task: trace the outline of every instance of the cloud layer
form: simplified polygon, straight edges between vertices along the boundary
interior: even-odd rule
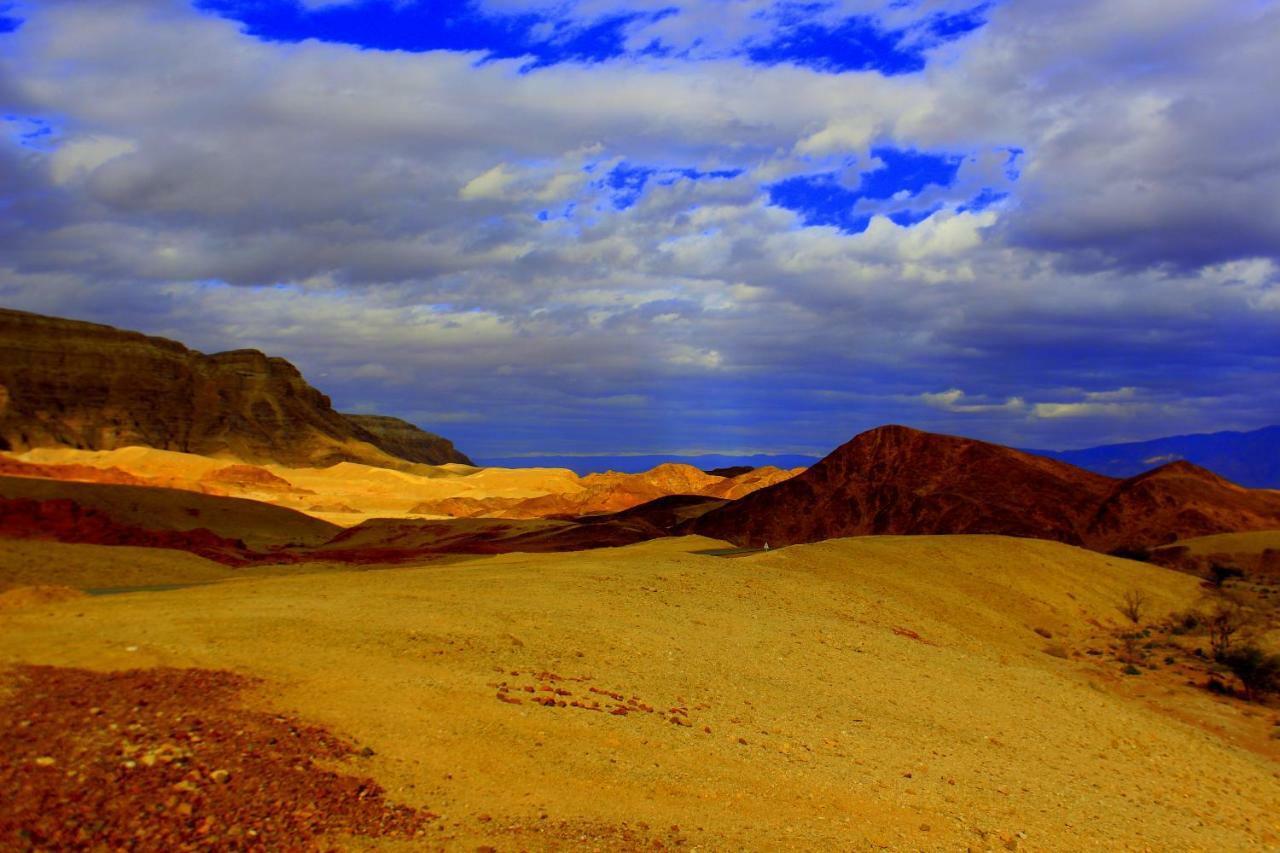
[[[1259,426],[1280,416],[1280,117],[1272,103],[1280,80],[1280,14],[1275,3],[1112,0],[1074,4],[834,3],[805,7],[752,1],[709,16],[706,4],[487,2],[465,10],[522,27],[466,46],[335,41],[318,29],[278,33],[233,3],[193,5],[177,0],[42,0],[13,6],[14,29],[0,33],[0,303],[163,333],[208,350],[251,345],[291,358],[342,406],[408,416],[481,456],[534,452],[740,450],[822,452],[860,430],[889,420],[1031,446],[1071,446],[1204,429]],[[359,13],[360,3],[276,4],[296,20]],[[563,47],[604,22],[617,37],[591,55]],[[385,14],[421,13],[430,3],[373,3]]]

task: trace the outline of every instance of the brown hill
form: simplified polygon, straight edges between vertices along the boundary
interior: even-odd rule
[[[686,530],[746,545],[784,545],[847,536],[879,534],[998,534],[1054,540],[1101,550],[1144,547],[1207,533],[1280,527],[1280,494],[1243,489],[1203,470],[1180,462],[1122,482],[1060,462],[972,439],[926,433],[900,426],[885,426],[859,435],[801,475],[758,491],[692,521]]]
[[[29,539],[113,546],[129,546],[181,550],[227,565],[242,565],[248,562],[245,542],[220,536],[205,528],[193,528],[182,530],[155,529],[120,522],[106,512],[82,506],[70,499],[58,498],[45,500],[0,497],[0,538],[25,540]]]
[[[1280,491],[1246,489],[1191,463],[1180,460],[1119,482],[1109,496],[1096,510],[1089,529],[1089,546],[1104,551],[1127,547],[1148,547],[1168,544],[1178,540],[1221,533],[1251,531],[1280,528]]]
[[[407,448],[421,455],[431,446],[445,452],[427,432],[414,437],[411,424],[379,425],[374,431],[332,409],[329,398],[309,385],[292,363],[250,349],[206,355],[169,340],[96,324],[0,309],[0,448],[17,451],[49,446],[108,450],[133,444],[212,456],[231,456],[250,462],[322,466],[346,460],[393,467],[403,464],[396,451]]]
[[[440,554],[493,554],[517,552],[535,553],[588,550],[626,545],[663,537],[666,533],[641,519],[600,521],[596,523],[581,523],[567,520],[474,518],[438,520],[399,519],[373,519],[344,530],[323,546],[294,554],[296,559],[332,561],[362,564],[395,563]]]
[[[0,499],[6,501],[0,512],[4,519],[0,535],[100,544],[152,544],[158,547],[183,547],[176,538],[170,545],[151,542],[135,531],[187,533],[203,530],[222,540],[239,540],[252,549],[319,545],[333,537],[342,528],[296,511],[257,501],[158,487],[0,477]],[[87,522],[76,519],[91,519],[93,535],[85,532]],[[122,534],[115,528],[130,530]]]

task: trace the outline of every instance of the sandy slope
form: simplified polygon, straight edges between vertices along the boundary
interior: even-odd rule
[[[119,469],[176,488],[211,491],[267,502],[296,509],[337,524],[350,525],[375,517],[415,517],[411,510],[422,502],[456,496],[529,498],[550,493],[570,493],[581,490],[577,475],[567,469],[480,469],[454,464],[437,466],[415,465],[408,472],[346,462],[324,468],[294,468],[276,465],[256,466],[286,484],[234,483],[217,477],[218,470],[243,465],[237,461],[141,447],[129,447],[110,451],[83,451],[61,448],[39,448],[16,457],[24,461],[45,464],[70,464]]]
[[[701,494],[734,498],[798,473],[763,467],[736,478],[710,476],[689,465],[667,464],[641,474],[597,474],[581,477],[564,468],[478,468],[459,464],[433,465],[407,464],[402,471],[344,461],[325,468],[247,465],[232,458],[215,458],[144,447],[127,447],[109,451],[86,451],[63,448],[40,448],[12,457],[20,462],[63,467],[64,475],[51,468],[47,476],[84,480],[83,471],[103,470],[107,476],[133,475],[155,485],[246,498],[301,511],[344,527],[374,518],[403,518],[481,515],[488,517],[528,518],[613,512],[671,494]]]
[[[1235,533],[1218,534],[1179,540],[1169,547],[1187,547],[1193,555],[1252,553],[1260,553],[1268,549],[1280,549],[1280,530],[1266,530]]]
[[[1270,725],[1203,693],[1149,676],[1125,679],[1111,663],[1046,656],[1039,627],[1070,648],[1094,642],[1126,588],[1147,590],[1158,613],[1190,603],[1197,583],[1185,575],[1046,542],[979,536],[845,539],[730,559],[696,553],[719,544],[700,538],[662,540],[610,551],[488,557],[445,565],[231,582],[175,591],[79,600],[0,615],[0,663],[35,662],[110,668],[163,664],[226,667],[269,679],[254,701],[333,726],[377,751],[366,767],[400,800],[441,813],[440,843],[452,849],[584,846],[624,823],[652,838],[712,849],[891,849],[1230,850],[1280,846],[1280,767],[1275,756],[1244,749],[1238,733]],[[656,708],[619,715],[574,708],[569,702],[617,703],[594,688]],[[565,708],[534,705],[524,686],[564,690]],[[1212,713],[1219,722],[1215,732],[1193,722]]]

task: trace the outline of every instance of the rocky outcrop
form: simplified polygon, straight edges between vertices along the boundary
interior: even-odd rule
[[[1145,548],[1192,536],[1280,527],[1280,493],[1242,488],[1187,463],[1175,463],[1127,480],[1115,480],[1061,462],[970,439],[927,433],[899,426],[886,426],[859,435],[799,476],[757,491],[693,520],[685,530],[750,546],[793,544],[847,536],[882,534],[997,534],[1048,539],[1105,551]]]
[[[431,465],[440,465],[452,463],[475,465],[466,455],[457,450],[450,440],[424,430],[402,419],[387,416],[363,414],[344,414],[345,418],[370,436],[373,444],[392,456],[413,462]]]
[[[708,498],[733,499],[767,486],[790,478],[803,469],[788,471],[768,466],[748,470],[736,477],[727,478],[705,473],[692,466],[678,463],[665,463],[645,472],[633,474],[614,472],[587,475],[576,481],[574,490],[526,498],[454,496],[422,502],[414,507],[412,512],[425,515],[443,515],[458,518],[572,518],[615,513],[669,496],[698,496]]]
[[[403,428],[393,443],[332,408],[329,398],[308,384],[292,363],[251,349],[205,355],[169,340],[101,325],[0,309],[0,448],[20,452],[36,447],[55,446],[100,450],[139,445],[211,456],[229,456],[248,462],[320,467],[347,460],[394,468],[406,462],[387,448],[406,444]]]

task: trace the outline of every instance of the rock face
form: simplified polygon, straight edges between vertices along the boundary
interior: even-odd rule
[[[1280,494],[1241,488],[1195,466],[1178,462],[1127,480],[1115,480],[1054,460],[971,439],[926,433],[900,426],[885,426],[859,435],[801,475],[738,499],[691,522],[686,530],[746,545],[784,545],[855,535],[985,533],[1049,539],[1100,550],[1147,547],[1209,533],[1280,527]]]
[[[251,349],[204,355],[173,341],[100,325],[0,309],[0,448],[19,452],[48,445],[103,451],[136,444],[209,456],[232,456],[247,462],[320,467],[347,460],[392,467],[404,464],[374,433],[333,409],[328,398],[307,383],[292,363]],[[403,429],[389,447],[405,443]]]
[[[431,465],[454,463],[469,465],[474,464],[467,456],[456,449],[451,441],[438,435],[425,431],[402,419],[387,416],[360,414],[344,414],[345,418],[372,437],[372,443],[390,455],[413,462]]]

